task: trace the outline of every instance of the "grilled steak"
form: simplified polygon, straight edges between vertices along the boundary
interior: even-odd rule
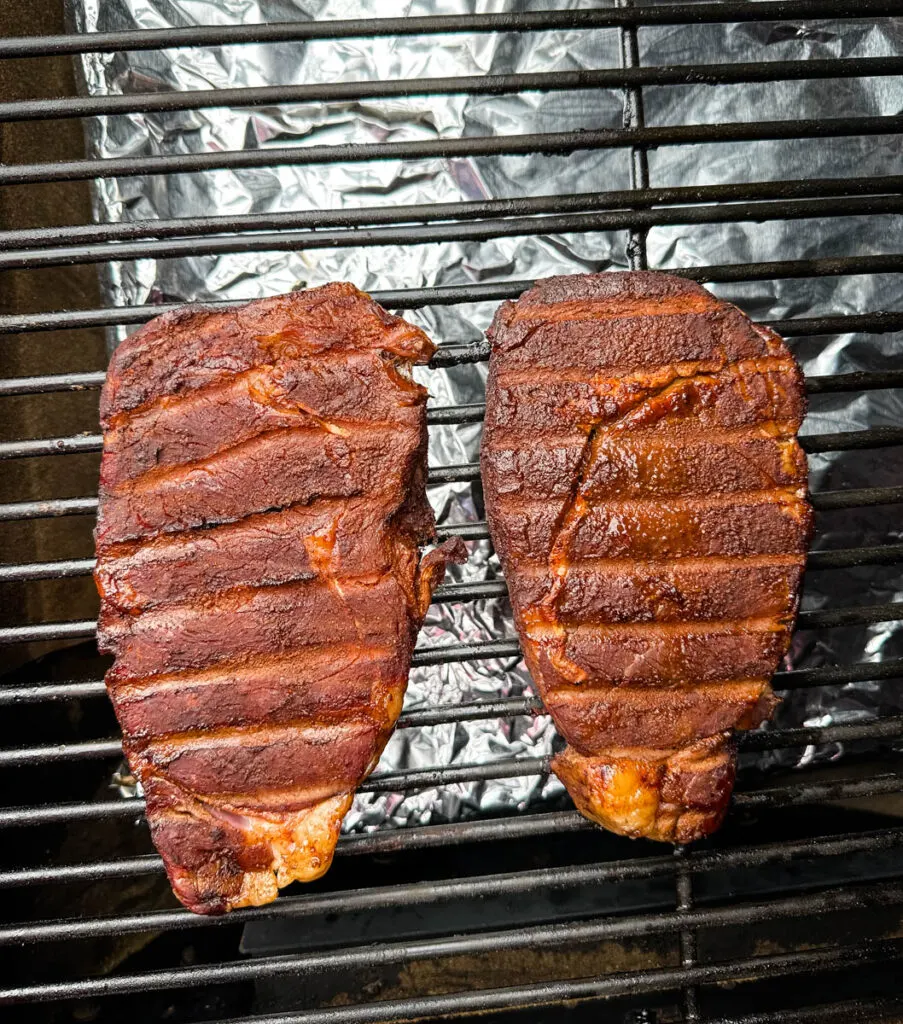
[[[292,880],[311,880],[326,872],[355,790],[377,761],[401,708],[414,640],[447,557],[460,557],[460,542],[420,558],[417,546],[433,539],[434,521],[425,497],[425,390],[410,379],[410,366],[427,361],[435,348],[421,330],[388,313],[350,284],[334,284],[221,312],[190,307],[162,316],[129,338],[113,356],[101,402],[104,447],[96,541],[100,647],[116,656],[106,682],[124,734],[125,753],[146,794],[149,824],[177,897],[196,913],[214,913],[270,901]]]
[[[781,339],[695,284],[666,274],[638,272],[551,278],[499,309],[489,334],[492,343],[482,464],[488,521],[509,585],[514,615],[532,677],[567,746],[552,764],[583,814],[617,833],[685,843],[715,830],[724,816],[735,776],[733,730],[751,728],[768,718],[776,702],[769,681],[788,645],[811,528],[805,457],[794,437],[805,408],[802,375]]]

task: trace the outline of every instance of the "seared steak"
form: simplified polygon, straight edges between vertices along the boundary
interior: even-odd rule
[[[724,816],[735,776],[733,730],[756,727],[776,705],[769,680],[788,647],[811,528],[806,460],[795,438],[805,407],[802,374],[781,339],[695,284],[666,274],[638,272],[551,278],[500,308],[488,335],[492,343],[482,464],[488,522],[507,578],[515,618],[532,678],[568,745],[552,764],[583,814],[615,832],[684,843],[715,830]]]
[[[151,831],[179,900],[199,914],[272,901],[281,885],[322,876],[331,862],[340,826],[357,787],[375,765],[401,708],[415,636],[447,557],[458,557],[460,544],[419,557],[418,546],[434,538],[434,520],[425,496],[425,390],[410,379],[411,364],[427,362],[435,348],[421,330],[386,312],[352,285],[334,284],[221,312],[190,307],[162,316],[129,338],[114,355],[100,403],[104,436],[95,579],[101,594],[99,645],[116,656],[106,682],[124,734],[127,760],[144,788]]]

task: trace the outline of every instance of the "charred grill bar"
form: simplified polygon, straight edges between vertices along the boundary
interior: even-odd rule
[[[45,974],[39,979],[3,981],[0,1000],[37,1015],[39,1006],[86,1000],[113,1011],[137,993],[169,992],[175,1005],[191,990],[367,970],[378,964],[399,968],[454,956],[484,957],[589,944],[659,940],[669,949],[664,959],[569,981],[543,977],[480,989],[241,1017],[259,1024],[373,1022],[511,1013],[525,1007],[617,1014],[610,1020],[754,1023],[901,1019],[903,1000],[876,987],[876,972],[896,970],[903,953],[898,927],[903,908],[899,855],[903,829],[871,815],[865,829],[815,828],[817,835],[753,841],[738,827],[715,849],[649,853],[580,854],[580,863],[508,870],[499,850],[569,836],[575,845],[595,838],[587,822],[571,810],[384,831],[342,838],[337,852],[358,866],[430,852],[478,850],[483,868],[445,877],[389,881],[284,897],[271,906],[237,911],[227,919],[198,919],[181,909],[50,917],[36,911],[0,924],[0,945],[31,950],[128,934],[194,935],[245,923],[430,908],[439,916],[458,900],[543,899],[590,886],[667,883],[665,902],[527,923],[485,924],[399,939],[245,959],[236,946],[217,962],[146,967],[126,964],[107,976]],[[653,127],[644,118],[644,86],[735,84],[899,75],[903,56],[651,67],[640,63],[638,34],[645,26],[841,17],[884,18],[903,14],[899,2],[799,2],[642,4],[623,0],[604,9],[111,32],[96,36],[0,39],[0,59],[295,40],[608,27],[619,32],[621,67],[591,71],[96,97],[0,103],[0,122],[79,118],[126,112],[434,94],[488,95],[526,90],[617,89],[624,98],[622,128],[353,146],[319,146],[159,157],[135,156],[2,165],[0,186],[252,167],[621,148],[630,166],[630,190],[477,202],[241,215],[0,232],[0,270],[36,270],[141,258],[487,239],[566,231],[623,230],[631,269],[647,267],[646,236],[652,227],[903,213],[903,174],[659,188],[649,178],[648,148],[687,144],[901,135],[900,115]],[[32,804],[15,799],[15,773],[121,758],[119,737],[89,734],[65,743],[36,732],[0,751],[0,769],[11,782],[0,822],[8,837],[56,827],[77,830],[141,820],[143,800],[100,795]],[[777,782],[751,778],[733,798],[737,819],[791,822],[786,810],[903,794],[899,761],[873,762],[865,773],[854,760],[829,776],[806,770]],[[49,887],[112,884],[161,875],[161,858],[142,852],[127,858],[16,863],[0,868],[0,888],[17,897]],[[687,267],[677,272],[699,282],[742,282],[899,273],[903,252]],[[760,751],[866,741],[890,745],[903,738],[903,717],[890,713],[847,724],[754,732],[743,738],[743,750]],[[377,773],[362,788],[375,792],[406,792],[463,782],[546,774],[547,758],[520,759]],[[172,307],[164,304],[0,315],[0,336],[27,335],[40,346],[45,332],[140,324]],[[875,309],[770,322],[790,340],[853,333],[872,339],[903,330],[903,310]],[[376,300],[395,310],[515,298],[532,280],[373,292]],[[38,678],[0,685],[0,706],[41,708],[103,698],[102,679]],[[405,730],[489,718],[515,719],[542,711],[536,698],[499,698],[408,712],[398,725]],[[779,693],[903,676],[903,658],[780,672],[773,682]],[[712,936],[799,919],[812,922],[811,947],[780,951],[714,947]],[[99,451],[98,434],[56,436],[50,421],[39,437],[0,441],[0,460],[30,459]],[[65,372],[0,379],[0,399],[99,389],[105,374]],[[903,619],[903,603],[805,611],[799,628],[826,631]],[[418,666],[520,656],[516,639],[422,646],[413,657]],[[96,514],[97,497],[86,495],[0,503],[1,522]],[[903,426],[806,435],[808,452],[867,450],[903,444]],[[903,563],[903,544],[870,544],[813,553],[812,571]],[[87,556],[0,565],[0,584],[82,577],[94,568]],[[890,486],[820,489],[812,497],[818,512],[903,502],[903,481]],[[93,638],[92,620],[0,624],[0,644]],[[809,394],[900,388],[903,370],[887,369],[809,377]],[[445,584],[437,601],[468,601],[505,595],[504,581]],[[432,365],[447,367],[486,360],[485,343],[442,344]],[[482,404],[430,409],[429,425],[481,422]],[[827,873],[757,891],[743,885],[786,866]],[[431,466],[431,483],[476,479],[476,465]],[[875,874],[844,875],[844,860],[887,856]],[[852,970],[873,980],[837,990],[811,984]],[[485,523],[440,528],[441,536],[486,539]],[[873,934],[857,931],[863,909],[897,923]],[[818,921],[850,914],[847,933],[818,936]],[[785,978],[807,990],[787,1004],[791,986],[765,991]],[[736,994],[764,991],[761,1010]],[[709,885],[728,871],[731,884],[721,891]],[[725,992],[739,1001],[726,1013]]]

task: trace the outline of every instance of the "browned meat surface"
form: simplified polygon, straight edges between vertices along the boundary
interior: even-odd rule
[[[281,885],[320,877],[331,862],[341,823],[356,789],[376,763],[400,711],[416,634],[447,557],[460,557],[459,544],[420,558],[418,546],[432,540],[435,524],[425,496],[425,390],[410,380],[410,366],[428,360],[434,348],[422,331],[387,313],[352,285],[336,284],[219,312],[190,307],[159,318],[128,339],[113,357],[101,403],[104,438],[97,542],[101,648],[116,655],[106,683],[122,728],[128,762],[144,787],[151,830],[178,898],[192,910],[208,914],[271,901]]]
[[[499,309],[489,334],[492,343],[482,461],[487,517],[508,582],[516,622],[532,677],[567,746],[552,764],[583,814],[615,832],[684,843],[717,829],[727,808],[735,773],[734,730],[753,728],[769,717],[775,704],[769,680],[787,650],[813,518],[806,497],[806,460],[795,438],[805,407],[802,374],[781,339],[691,282],[660,273],[614,273],[549,279]]]

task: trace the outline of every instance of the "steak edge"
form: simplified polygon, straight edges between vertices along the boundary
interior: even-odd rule
[[[618,834],[687,843],[716,830],[726,813],[736,773],[735,730],[758,727],[777,705],[769,681],[788,648],[813,521],[807,498],[807,464],[795,436],[805,412],[803,375],[780,337],[694,283],[659,272],[629,272],[549,278],[499,309],[488,333],[491,349],[481,463],[489,527],[508,583],[515,622],[533,681],[567,745],[551,762],[582,814]]]

